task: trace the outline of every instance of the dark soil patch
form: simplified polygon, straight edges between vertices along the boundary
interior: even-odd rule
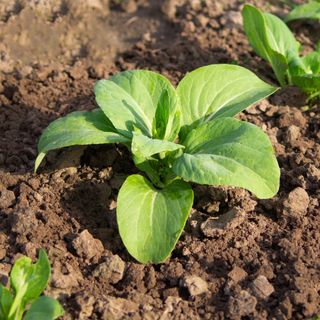
[[[248,192],[241,189],[195,186],[195,204],[184,232],[170,259],[162,265],[142,265],[135,262],[126,252],[118,233],[115,217],[117,193],[126,176],[136,171],[126,151],[119,146],[77,147],[50,153],[41,174],[32,174],[38,136],[50,121],[73,110],[90,110],[95,104],[92,89],[96,80],[122,70],[144,68],[160,71],[175,83],[188,71],[202,65],[213,63],[237,63],[251,69],[269,82],[275,81],[271,68],[253,53],[242,31],[240,12],[241,1],[223,1],[168,1],[163,14],[158,1],[126,1],[120,5],[115,2],[102,1],[94,1],[100,8],[88,8],[89,1],[81,1],[77,12],[69,9],[71,1],[60,2],[67,6],[30,7],[32,2],[17,1],[20,6],[12,8],[4,3],[0,5],[1,32],[0,61],[0,280],[6,284],[11,266],[22,253],[35,259],[38,248],[46,248],[53,266],[52,279],[46,293],[59,299],[66,310],[66,319],[307,319],[320,312],[320,115],[319,104],[304,112],[305,97],[293,88],[284,89],[241,114],[241,118],[259,125],[268,133],[273,143],[281,169],[281,188],[275,199],[259,201]],[[308,51],[312,46],[314,35],[320,32],[319,24],[303,24],[303,28],[292,26]],[[27,27],[28,15],[33,15],[40,10],[34,29]],[[271,5],[268,9],[283,15],[289,8]],[[57,32],[45,50],[43,42],[53,31]],[[217,216],[223,227],[217,230],[211,222]],[[69,32],[73,35],[71,42],[57,36]],[[33,44],[38,47],[28,53],[21,50]],[[251,1],[263,7],[267,2]],[[92,34],[93,25],[97,26],[96,35]],[[79,19],[88,28],[79,26]]]

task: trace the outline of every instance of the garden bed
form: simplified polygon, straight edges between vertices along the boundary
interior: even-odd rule
[[[195,203],[185,229],[170,259],[159,265],[143,265],[136,262],[126,251],[119,236],[115,216],[119,188],[127,175],[137,172],[125,148],[119,146],[77,147],[50,153],[39,174],[33,172],[37,141],[43,129],[54,119],[75,110],[91,110],[94,106],[93,85],[95,81],[123,70],[142,68],[160,72],[176,83],[188,72],[199,66],[216,63],[235,63],[247,67],[268,83],[276,83],[271,68],[253,52],[243,32],[240,1],[173,1],[161,11],[159,1],[129,1],[124,5],[110,3],[110,11],[107,1],[83,1],[75,8],[67,2],[54,6],[21,1],[15,6],[4,3],[0,6],[0,279],[6,285],[12,264],[22,254],[35,259],[39,248],[46,249],[53,268],[52,279],[45,293],[59,299],[66,311],[64,319],[241,319],[308,319],[320,312],[320,206],[320,115],[319,104],[306,109],[306,97],[294,88],[285,88],[242,113],[240,117],[261,127],[269,136],[273,144],[281,170],[281,187],[277,196],[268,200],[259,200],[243,189],[195,186]],[[303,44],[306,52],[312,49],[320,30],[320,22],[291,23],[292,29]],[[276,14],[284,15],[289,9],[276,1],[271,5],[264,1],[249,1]]]

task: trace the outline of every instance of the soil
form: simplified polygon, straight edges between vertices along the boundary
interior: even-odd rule
[[[59,299],[66,311],[64,319],[308,319],[320,312],[320,112],[318,103],[306,109],[306,98],[296,88],[286,88],[242,113],[239,118],[258,124],[271,138],[281,169],[281,187],[277,196],[269,200],[259,200],[243,189],[195,186],[195,203],[185,229],[170,259],[161,265],[141,265],[128,255],[120,239],[115,218],[117,193],[126,175],[137,172],[126,150],[117,145],[69,148],[50,153],[39,175],[33,172],[37,141],[43,129],[53,120],[73,110],[88,110],[95,107],[92,87],[95,81],[123,70],[142,68],[159,71],[175,83],[187,72],[199,66],[214,63],[236,63],[252,70],[268,82],[275,83],[272,69],[251,50],[243,31],[240,10],[243,2],[234,0],[218,1],[176,0],[162,1],[45,1],[6,1],[0,3],[0,270],[0,280],[6,285],[13,262],[23,254],[35,259],[39,248],[46,248],[52,265],[52,277],[46,293]],[[320,22],[299,22],[290,25],[307,52],[311,50],[320,33]],[[270,2],[259,0],[249,2],[283,16],[290,9],[279,1]]]

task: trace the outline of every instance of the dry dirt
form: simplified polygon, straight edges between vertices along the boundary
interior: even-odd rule
[[[186,72],[203,65],[214,63],[236,63],[248,67],[267,81],[276,83],[270,67],[253,53],[243,33],[240,11],[243,2],[234,0],[220,1],[165,1],[162,10],[159,1],[83,1],[9,0],[0,3],[0,280],[6,285],[12,264],[22,254],[35,258],[39,248],[46,248],[53,267],[52,279],[46,293],[59,299],[66,311],[65,319],[308,319],[320,312],[320,114],[319,104],[305,109],[305,97],[294,88],[286,88],[241,114],[241,118],[259,125],[267,132],[273,143],[281,169],[281,187],[277,196],[270,200],[259,201],[243,189],[195,186],[195,203],[184,232],[170,259],[162,265],[140,265],[128,255],[119,237],[115,217],[117,193],[126,176],[136,171],[126,150],[118,146],[76,147],[50,153],[39,175],[33,173],[37,141],[42,131],[52,120],[73,110],[88,110],[94,107],[93,84],[97,80],[123,70],[143,68],[159,71],[176,83]],[[290,25],[306,50],[310,50],[320,34],[320,22],[304,22]],[[279,1],[267,2],[249,1],[283,16],[289,9]]]

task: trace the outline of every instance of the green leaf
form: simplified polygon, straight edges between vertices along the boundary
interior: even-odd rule
[[[309,96],[309,100],[310,99],[320,96],[320,74],[315,75],[313,74],[305,74],[301,75],[296,75],[292,76],[292,83],[298,87]]]
[[[293,34],[287,26],[281,19],[274,15],[269,13],[263,13],[266,24],[267,35],[268,43],[273,50],[281,54],[286,57],[288,61],[290,61],[290,57],[299,55],[299,51],[300,45],[296,40]]]
[[[168,141],[156,139],[149,138],[138,132],[134,132],[132,141],[131,150],[133,154],[133,159],[137,167],[142,171],[146,172],[153,184],[159,187],[163,187],[163,182],[161,182],[162,177],[161,176],[164,172],[163,163],[160,163],[160,159],[163,159],[174,151],[185,148],[184,146]],[[151,157],[158,154],[158,159]]]
[[[125,137],[116,132],[116,131],[108,119],[100,109],[88,112],[73,112],[66,116],[53,121],[44,131],[41,136],[38,145],[38,156],[35,163],[35,172],[48,151],[64,147],[78,145],[101,144],[123,142],[127,142],[130,140]]]
[[[27,257],[23,257],[17,260],[14,265],[11,272],[10,277],[10,281],[11,285],[15,292],[15,299],[10,311],[10,316],[15,313],[18,308],[24,307],[30,302],[38,298],[43,291],[46,287],[48,283],[51,271],[50,263],[46,254],[44,250],[40,250],[39,255],[38,261],[33,265],[31,259]]]
[[[174,151],[179,149],[184,148],[184,146],[179,144],[174,143],[169,141],[157,139],[153,139],[146,136],[140,133],[134,132],[133,135],[132,143],[131,148],[132,153],[140,157],[142,157],[146,159],[156,154],[165,152]]]
[[[164,99],[163,92],[167,92],[168,96],[164,100],[172,104],[169,111],[175,111],[177,107],[178,101],[175,90],[169,81],[164,77],[154,72],[143,70],[135,70],[120,73],[110,78],[110,80],[101,80],[97,82],[94,89],[97,103],[119,132],[128,137],[131,138],[134,128],[139,128],[144,135],[152,137],[152,126],[158,104],[162,105],[161,100]]]
[[[117,218],[120,234],[123,242],[130,254],[141,263],[160,263],[167,259],[174,247],[180,236],[185,224],[193,202],[193,192],[190,185],[180,180],[176,180],[163,189],[159,190],[153,187],[147,179],[139,175],[130,175],[121,188],[118,197]]]
[[[299,19],[320,19],[320,2],[316,1],[311,1],[308,3],[297,6],[285,17],[285,21],[287,22]]]
[[[187,131],[192,128],[197,127],[198,125],[219,117],[233,116],[246,108],[252,104],[274,93],[278,89],[261,80],[252,72],[240,66],[221,64],[219,65],[211,65],[199,68],[186,75],[179,84],[177,90],[179,96],[183,107],[182,118],[182,124],[189,127]]]
[[[0,319],[7,319],[13,302],[13,298],[9,290],[0,283]]]
[[[277,17],[271,14],[262,12],[253,6],[251,5],[245,5],[242,11],[245,32],[251,45],[257,54],[270,63],[274,71],[279,82],[282,86],[285,85],[287,73],[288,65],[292,59],[299,55],[299,48],[300,46],[289,29],[283,21]]]
[[[188,181],[192,181],[200,184],[219,185],[228,185],[245,188],[252,192],[259,198],[269,198],[276,194],[279,188],[280,171],[268,136],[260,129],[254,125],[246,122],[242,122],[232,118],[220,118],[203,125],[191,131],[182,143],[186,146],[184,154],[174,162],[173,167],[175,174]]]
[[[306,68],[306,73],[313,74],[320,74],[320,53],[315,51],[316,52],[312,52],[303,57],[302,60]]]
[[[64,314],[64,311],[62,307],[58,301],[49,297],[43,296],[42,296],[33,302],[24,319],[25,320],[52,320],[56,319]]]
[[[178,102],[178,95],[169,94],[167,90],[164,90],[162,93],[157,106],[155,116],[153,122],[153,128],[152,130],[154,138],[167,140],[170,141],[174,141],[177,137],[180,127],[180,106]]]

